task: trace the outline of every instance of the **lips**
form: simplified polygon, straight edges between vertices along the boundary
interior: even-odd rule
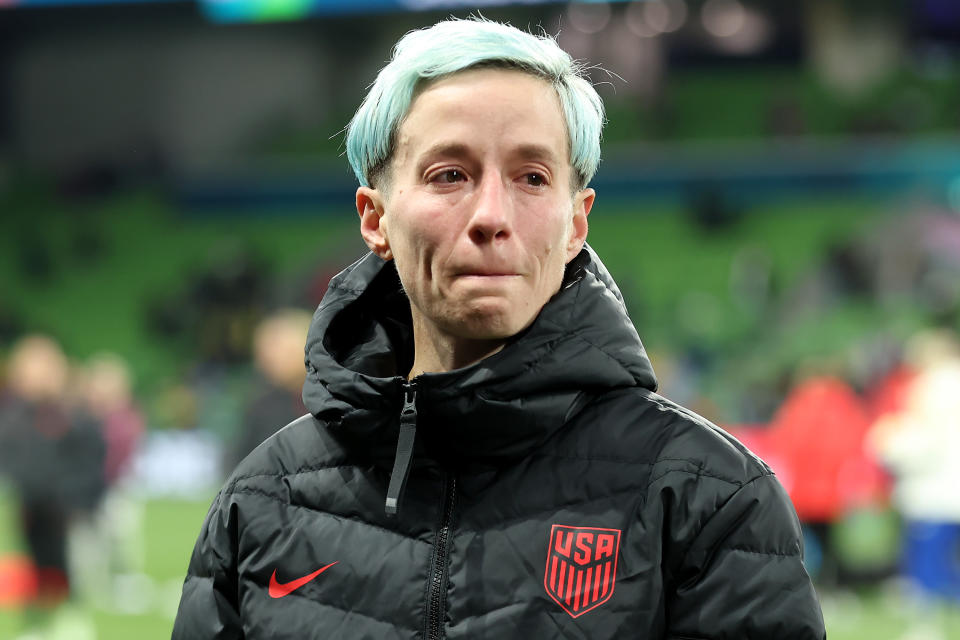
[[[491,277],[518,276],[520,274],[508,267],[500,267],[487,265],[481,266],[466,266],[453,269],[452,271],[455,277]]]
[[[512,272],[463,272],[458,274],[458,277],[505,277],[518,276],[519,274]]]

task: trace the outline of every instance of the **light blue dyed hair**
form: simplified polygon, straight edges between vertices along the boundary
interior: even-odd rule
[[[548,35],[533,35],[510,26],[480,18],[446,20],[427,28],[408,33],[396,44],[391,61],[382,69],[347,128],[346,145],[347,157],[361,185],[375,186],[384,175],[394,151],[396,134],[418,89],[423,83],[475,67],[498,67],[518,69],[548,81],[556,89],[564,113],[569,140],[570,160],[574,175],[574,189],[584,189],[595,173],[600,161],[600,141],[604,118],[603,103],[593,86],[584,76],[584,69]]]

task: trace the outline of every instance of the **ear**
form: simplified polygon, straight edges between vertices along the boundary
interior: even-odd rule
[[[385,212],[382,194],[378,190],[364,186],[357,188],[356,197],[356,207],[360,218],[361,234],[369,249],[376,255],[385,260],[390,260],[393,258],[383,223],[383,217]]]
[[[588,225],[587,218],[592,208],[596,195],[594,189],[587,188],[580,191],[574,196],[572,224],[567,246],[566,262],[568,263],[577,256],[583,247],[588,233]]]

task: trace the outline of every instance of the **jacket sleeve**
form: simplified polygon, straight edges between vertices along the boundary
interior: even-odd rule
[[[820,606],[811,581],[802,563],[803,547],[798,519],[786,493],[774,475],[764,475],[744,484],[709,517],[684,554],[674,580],[674,593],[668,599],[668,638],[690,640],[770,640],[825,640],[826,636]]]
[[[230,502],[221,491],[215,500],[205,520],[191,557],[172,634],[172,640],[242,640],[244,636],[238,609],[237,592],[236,520],[234,508],[227,506]]]

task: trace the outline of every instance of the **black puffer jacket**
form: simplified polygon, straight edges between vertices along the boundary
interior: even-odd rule
[[[409,308],[392,265],[369,255],[338,276],[318,309],[308,340],[305,401],[312,414],[293,422],[254,451],[231,476],[211,507],[192,556],[173,638],[310,638],[429,639],[658,638],[764,640],[825,638],[820,608],[801,560],[800,530],[789,500],[767,466],[712,424],[656,395],[654,374],[613,282],[593,252],[586,248],[568,267],[564,285],[531,326],[497,354],[463,370],[418,376],[409,387],[403,376],[412,363]],[[396,445],[415,429],[415,442],[397,516],[384,512],[392,470],[400,481],[405,458]]]

